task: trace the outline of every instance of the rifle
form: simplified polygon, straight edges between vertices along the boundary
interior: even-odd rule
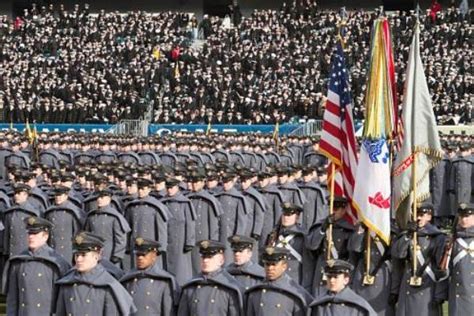
[[[451,229],[451,233],[447,243],[445,245],[444,251],[439,263],[439,269],[444,272],[447,271],[449,264],[452,249],[454,245],[454,243],[456,239],[456,234],[457,218],[453,221],[453,225]]]
[[[266,247],[274,247],[276,244],[278,240],[278,236],[279,236],[282,225],[281,222],[281,217],[280,219],[275,227],[268,235],[266,242]]]

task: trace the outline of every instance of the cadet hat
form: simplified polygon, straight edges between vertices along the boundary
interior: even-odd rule
[[[206,175],[207,175],[207,179],[212,181],[213,180],[218,180],[219,176],[219,174],[218,173],[213,171],[208,171]]]
[[[345,207],[348,203],[348,202],[347,198],[343,197],[344,196],[335,195],[333,201],[333,206],[336,207]],[[329,201],[329,196],[328,199]]]
[[[428,202],[422,202],[417,205],[417,213],[422,214],[428,213],[432,213],[434,209],[434,207],[432,203]]]
[[[181,181],[175,178],[167,178],[165,184],[167,188],[171,188],[180,184]]]
[[[151,187],[153,185],[153,181],[146,178],[138,178],[137,181],[137,187],[140,188],[144,188]]]
[[[252,179],[254,176],[254,174],[248,170],[243,169],[243,170],[239,172],[241,173],[239,175],[241,180],[244,181],[250,179]]]
[[[472,203],[461,203],[458,207],[458,212],[459,216],[464,216],[473,215],[474,213],[474,204]]]
[[[153,251],[158,253],[160,252],[159,250],[161,246],[161,244],[157,241],[140,237],[135,238],[135,245],[134,247],[135,255],[143,255]]]
[[[327,275],[335,275],[345,273],[349,274],[354,268],[353,265],[345,261],[337,259],[329,259],[331,260],[327,260],[326,265],[324,268],[324,273]]]
[[[33,216],[31,216],[24,219],[24,222],[26,226],[26,230],[27,230],[29,234],[35,234],[43,231],[48,232],[54,227],[53,223],[45,219],[39,217]]]
[[[256,240],[250,237],[245,236],[241,235],[235,235],[233,236],[232,236],[227,239],[231,245],[231,247],[234,252],[237,251],[241,251],[245,249],[249,249],[252,250],[253,246],[256,241]]]
[[[29,185],[22,183],[15,183],[13,187],[14,193],[17,194],[15,193],[25,192],[29,194],[31,190],[31,187]]]
[[[192,172],[191,172],[189,176],[187,177],[189,182],[197,182],[202,181],[206,179],[206,176],[203,171],[202,173],[200,170],[196,170]]]
[[[58,185],[53,188],[54,195],[57,195],[68,194],[70,190],[71,189],[67,187],[62,185]]]
[[[73,252],[85,252],[94,251],[98,252],[104,247],[105,239],[100,236],[86,231],[82,231],[73,238]]]
[[[232,172],[227,172],[223,174],[221,178],[222,180],[222,182],[228,182],[234,180],[236,176],[236,174]]]
[[[69,172],[65,172],[61,174],[61,181],[64,182],[73,181],[75,180],[75,176],[71,173]]]
[[[281,204],[282,209],[282,213],[287,215],[298,214],[302,212],[303,212],[303,208],[300,206],[299,205],[287,202],[285,202]]]
[[[224,253],[225,249],[226,248],[224,243],[218,241],[210,240],[204,240],[200,241],[196,244],[199,248],[199,253],[200,253],[202,257],[211,257],[215,255],[220,253]]]
[[[113,192],[109,189],[106,189],[102,190],[96,191],[97,196],[99,197],[108,196],[112,196],[113,194]]]
[[[304,176],[312,174],[316,169],[312,166],[306,166],[302,168],[302,175]]]
[[[285,249],[286,248],[272,247],[267,247],[264,252],[262,256],[262,260],[264,264],[271,263],[276,263],[282,260],[287,260],[290,254],[289,250]]]
[[[268,172],[264,171],[263,171],[259,173],[258,174],[258,179],[261,180],[269,178],[273,177],[271,176],[273,175]]]

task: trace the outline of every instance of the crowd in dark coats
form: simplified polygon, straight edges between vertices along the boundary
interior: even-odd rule
[[[31,121],[60,123],[113,122],[123,119],[147,118],[157,123],[254,124],[287,121],[291,118],[322,118],[332,53],[342,15],[346,20],[346,54],[353,96],[355,119],[363,119],[371,30],[374,20],[382,13],[377,11],[325,11],[318,8],[315,1],[287,1],[279,10],[257,10],[234,26],[220,18],[205,16],[200,23],[194,15],[174,12],[148,13],[138,11],[125,13],[109,12],[90,13],[88,7],[75,6],[71,11],[61,7],[35,8],[14,22],[3,16],[0,21],[0,102],[3,107],[3,121],[24,122],[27,118]],[[438,124],[470,123],[472,118],[472,75],[471,54],[472,29],[470,25],[472,11],[464,15],[457,7],[449,7],[431,16],[429,11],[420,13],[421,33],[421,52]],[[391,24],[399,95],[401,99],[410,43],[416,18],[415,12],[396,12],[385,13]],[[206,40],[202,46],[192,44],[197,38]]]

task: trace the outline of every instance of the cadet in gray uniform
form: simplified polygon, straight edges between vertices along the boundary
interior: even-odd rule
[[[28,201],[30,189],[28,185],[20,183],[14,184],[14,205],[3,212],[4,238],[4,255],[9,256],[18,255],[26,249],[28,248],[27,241],[27,233],[24,227],[24,219],[30,216],[36,216],[40,217],[42,215],[39,210],[35,209]]]
[[[48,243],[62,256],[70,263],[72,263],[73,256],[72,249],[72,238],[80,232],[85,218],[85,213],[71,202],[68,198],[69,188],[62,186],[58,186],[54,188],[55,201],[54,205],[47,209],[44,215],[46,219],[52,222],[54,226],[51,230],[50,238]]]
[[[203,173],[198,171],[196,171],[190,174],[189,180],[192,185],[192,192],[186,196],[191,200],[197,217],[196,222],[196,240],[223,240],[223,234],[221,231],[221,217],[223,212],[220,204],[218,200],[204,189],[205,181],[204,183],[205,177]],[[198,249],[196,248],[192,251],[193,265],[193,275],[199,273],[200,269],[200,260],[201,260]]]
[[[246,316],[252,316],[256,315],[263,316],[287,315],[298,316],[306,315],[308,305],[313,298],[307,291],[285,273],[288,267],[287,261],[289,256],[289,250],[282,248],[267,247],[262,255],[266,275],[265,279],[262,283],[250,288],[245,292],[246,304]]]
[[[238,316],[243,316],[243,300],[240,285],[230,274],[223,269],[224,259],[225,244],[218,241],[208,240],[204,240],[197,243],[201,256],[201,273],[194,279],[183,286],[181,296],[179,301],[178,316],[201,315],[215,315]]]
[[[166,316],[175,314],[175,304],[177,297],[178,286],[173,276],[159,267],[157,259],[159,255],[160,244],[156,241],[146,239],[139,237],[135,239],[134,255],[136,256],[136,268],[127,273],[120,281],[133,298],[137,311],[134,315],[145,315]]]
[[[430,223],[433,211],[433,205],[425,202],[417,206],[417,223],[413,222],[408,222],[408,231],[403,232],[399,238],[393,241],[392,248],[392,257],[404,260],[405,266],[400,284],[398,304],[396,308],[396,315],[402,316],[432,316],[440,314],[442,301],[445,299],[445,293],[447,282],[439,280],[438,266],[444,250],[446,236],[436,227]],[[415,256],[417,263],[417,267],[416,276],[421,278],[421,284],[409,283],[413,275],[412,261]],[[413,246],[411,235],[417,231],[417,248],[414,255]]]
[[[342,260],[336,260],[332,259],[327,261],[327,266],[323,269],[327,280],[327,290],[317,297],[315,299],[310,305],[310,311],[309,315],[314,316],[331,316],[335,315],[354,316],[376,316],[377,314],[366,300],[351,290],[348,286],[350,282],[350,276],[353,266],[349,263]]]
[[[311,291],[314,268],[314,258],[311,252],[306,247],[306,232],[298,222],[303,209],[300,205],[287,202],[282,204],[282,216],[279,224],[272,233],[268,241],[268,245],[274,247],[287,249],[289,252],[287,274],[295,281],[309,291]]]
[[[222,218],[222,228],[225,232],[225,239],[234,235],[245,235],[247,232],[247,225],[250,225],[249,216],[249,208],[246,197],[234,187],[236,176],[234,173],[228,172],[222,176],[223,190],[219,193],[215,194],[216,199],[219,201],[224,211]],[[232,257],[232,252],[228,244],[226,248],[226,261],[231,263]]]
[[[55,283],[59,286],[59,291],[56,309],[56,315],[101,315],[105,316],[112,315],[129,315],[137,310],[133,302],[133,299],[123,286],[111,275],[105,269],[99,262],[100,258],[100,253],[104,245],[104,239],[97,235],[87,232],[80,232],[74,239],[73,247],[74,247],[75,268],[71,270],[62,278]]]
[[[449,316],[466,315],[472,315],[474,308],[474,217],[474,204],[470,203],[468,204],[461,204],[458,209],[458,221],[455,233],[450,243],[452,248],[446,250],[450,251],[449,270],[450,276],[449,285],[449,297],[448,301],[449,311]]]
[[[111,200],[112,192],[107,189],[97,192],[97,204],[98,208],[88,213],[85,223],[84,229],[103,237],[105,241],[104,248],[102,254],[103,258],[108,260],[120,266],[122,259],[124,258],[127,242],[127,235],[131,230],[129,225],[125,219],[115,208],[111,207]]]
[[[326,200],[327,192],[314,180],[317,179],[316,170],[314,167],[308,166],[302,169],[302,173],[303,181],[298,184],[298,186],[305,196],[306,200],[303,206],[303,212],[302,223],[305,228],[308,229],[318,222],[320,222],[328,216],[328,207]]]
[[[134,245],[133,242],[138,236],[152,240],[158,240],[162,246],[162,255],[158,259],[160,266],[166,270],[166,252],[168,245],[168,222],[171,216],[167,207],[161,202],[150,194],[153,183],[152,181],[144,178],[139,178],[137,182],[138,190],[138,199],[129,202],[125,208],[125,216],[131,228],[129,249],[132,253]],[[132,268],[134,265],[134,257],[132,257]]]
[[[239,235],[235,235],[228,238],[228,240],[234,253],[233,262],[228,265],[225,269],[242,285],[240,286],[246,290],[253,286],[262,282],[265,276],[264,268],[252,261],[253,254],[253,250],[255,243],[255,239],[245,236]]]
[[[7,315],[50,315],[54,312],[57,296],[57,288],[55,285],[56,280],[63,276],[70,267],[69,263],[50,247],[46,244],[53,224],[42,218],[32,216],[25,219],[26,230],[28,234],[28,249],[23,252],[19,255],[11,257],[7,263],[4,270],[2,289],[3,294],[7,294]]]
[[[461,151],[460,156],[452,160],[449,177],[449,191],[452,195],[451,196],[453,215],[458,206],[463,203],[469,203],[474,202],[474,194],[473,185],[474,179],[473,175],[474,171],[473,164],[474,166],[474,157],[471,153],[471,145],[467,143],[461,146]]]
[[[192,203],[180,190],[179,185],[180,181],[176,179],[167,179],[166,184],[168,195],[162,201],[168,208],[171,214],[170,220],[168,224],[170,228],[168,231],[167,266],[167,271],[173,274],[176,278],[179,285],[182,285],[187,282],[193,277],[192,264],[192,251],[196,242],[195,237],[196,229],[195,225],[196,221],[196,215]]]
[[[309,250],[313,251],[313,256],[317,257],[312,283],[313,291],[313,295],[317,297],[325,290],[325,282],[323,277],[324,273],[323,269],[326,264],[328,247],[327,246],[327,236],[329,225],[333,224],[332,234],[333,246],[330,253],[332,258],[339,259],[351,262],[355,261],[352,254],[348,248],[348,244],[351,237],[355,232],[355,227],[345,219],[346,209],[348,203],[346,197],[334,196],[334,208],[332,216],[328,216],[325,220],[314,225],[310,229],[307,238],[306,245]]]

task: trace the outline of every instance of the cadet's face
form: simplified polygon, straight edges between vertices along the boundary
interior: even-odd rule
[[[197,192],[202,190],[204,186],[204,181],[199,181],[197,182],[193,182],[192,184],[192,188],[193,192]]]
[[[33,249],[31,250],[37,249],[42,246],[46,244],[49,236],[48,233],[44,232],[41,232],[37,233],[28,233],[28,245],[29,249]]]
[[[65,194],[61,194],[59,195],[55,195],[55,203],[58,205],[64,203],[68,198],[69,197]]]
[[[111,197],[109,196],[99,196],[97,199],[97,203],[98,207],[104,207],[109,205],[111,201]]]
[[[138,196],[141,198],[143,198],[149,195],[150,191],[151,191],[149,187],[144,187],[142,188],[138,188]]]
[[[22,191],[19,192],[14,194],[14,199],[16,204],[21,204],[25,202],[28,198],[28,194],[26,192]]]
[[[462,228],[469,228],[474,226],[474,214],[470,215],[464,216],[459,216],[458,221],[458,225]]]
[[[231,189],[232,188],[234,183],[232,182],[234,181],[227,181],[229,182],[224,182],[223,185],[224,190],[227,191]]]
[[[287,227],[291,226],[296,224],[299,215],[297,213],[289,214],[285,214],[285,212],[282,216],[282,226]]]
[[[151,251],[145,254],[137,254],[136,257],[137,268],[141,270],[142,270],[146,269],[152,265],[153,265],[156,260],[157,256],[157,253],[153,251]]]
[[[75,266],[78,271],[82,273],[87,272],[94,268],[97,264],[100,256],[99,253],[92,251],[88,251],[90,252],[76,252],[74,255],[75,262]]]
[[[169,196],[174,196],[178,193],[179,189],[179,185],[178,187],[177,185],[172,187],[167,187],[167,192]]]
[[[223,254],[217,254],[211,257],[207,257],[201,256],[201,269],[202,273],[211,273],[216,271],[223,265],[225,260]]]
[[[275,280],[281,277],[284,272],[286,271],[287,267],[287,262],[283,260],[281,260],[276,263],[270,262],[266,262],[264,266],[266,277],[269,280]]]
[[[418,225],[421,227],[423,227],[430,222],[432,218],[432,214],[430,213],[422,213],[417,216],[418,221]]]
[[[127,186],[127,190],[128,194],[136,194],[138,192],[138,188],[136,184],[132,184]]]
[[[343,273],[332,275],[327,275],[327,288],[331,291],[337,293],[341,291],[346,287],[349,282],[349,277]]]
[[[336,207],[338,208],[334,208],[333,214],[335,222],[336,221],[340,219],[343,218],[346,213],[346,208],[344,207]]]
[[[250,261],[250,260],[252,256],[252,252],[250,249],[246,248],[244,249],[239,251],[235,251],[234,249],[234,263],[237,265],[242,265]]]

